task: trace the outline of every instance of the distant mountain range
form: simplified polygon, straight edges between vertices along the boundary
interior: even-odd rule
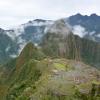
[[[99,33],[93,33],[92,31],[86,30],[83,26],[76,23],[76,24],[72,25],[70,21],[71,17],[70,18],[62,19],[54,21],[37,19],[33,21],[29,21],[29,22],[18,27],[13,29],[7,30],[0,29],[0,58],[1,63],[0,68],[0,100],[99,100],[100,98],[100,46],[100,42],[95,37],[91,38],[92,36],[99,35]],[[88,32],[95,34],[90,36]],[[95,15],[90,15],[92,16],[87,16],[90,17]],[[79,13],[78,15],[75,16],[79,16]]]
[[[80,14],[75,14],[77,15],[70,16],[67,20],[68,23],[72,26],[73,26],[74,32],[76,28],[76,33],[77,31],[76,35],[77,34],[79,33],[77,32],[82,32],[78,34],[81,34],[81,36],[82,36],[89,39],[100,42],[100,16],[99,16],[95,14],[91,14],[90,16],[84,15],[84,16]]]
[[[37,19],[33,21],[30,21],[27,23],[21,25],[15,28],[8,30],[0,29],[0,52],[1,50],[0,55],[0,62],[2,63],[6,61],[4,60],[8,61],[9,58],[15,58],[20,53],[22,49],[28,42],[32,42],[38,44],[41,40],[45,33],[45,32],[49,26],[50,25],[52,24],[52,21],[47,20],[49,21],[38,19]]]
[[[19,26],[8,30],[0,29],[0,62],[3,63],[6,61],[8,61],[9,58],[15,58],[20,53],[22,49],[28,42],[32,42],[36,44],[36,45],[40,43],[42,39],[49,29],[54,22],[55,24],[55,21],[48,20],[36,19],[37,20],[30,21],[24,24],[20,25]],[[100,42],[100,16],[95,15],[97,14],[93,14],[90,16],[84,16],[80,14],[75,14],[77,15],[74,15],[64,19],[65,23],[68,27],[73,33],[74,34],[80,36],[82,38],[86,38],[90,40],[97,41],[95,42]]]

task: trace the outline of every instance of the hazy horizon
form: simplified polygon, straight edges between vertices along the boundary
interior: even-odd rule
[[[76,0],[78,1],[73,0],[67,1],[69,0],[41,0],[43,1],[39,0],[21,0],[23,1],[19,0],[0,0],[0,27],[5,29],[10,28],[13,26],[19,25],[26,22],[30,20],[39,19],[45,19],[54,20],[67,17],[73,15],[78,14],[76,13],[81,13],[83,15],[91,15],[93,13],[97,13],[95,14],[100,15],[100,6],[99,8],[100,1],[96,0],[86,1],[88,0]]]

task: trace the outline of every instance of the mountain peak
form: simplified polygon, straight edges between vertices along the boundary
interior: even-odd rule
[[[94,17],[99,16],[95,13],[94,13],[89,16]]]
[[[5,29],[4,31],[1,27],[0,29],[0,33],[4,33]]]
[[[45,22],[47,20],[40,19],[36,19],[33,21],[41,22]]]
[[[76,16],[83,16],[79,13],[77,13]]]
[[[47,32],[50,33],[54,33],[59,34],[68,35],[71,31],[69,27],[65,22],[63,19],[62,19],[55,21],[50,27]]]
[[[32,59],[33,55],[33,51],[37,49],[36,48],[31,42],[27,44],[22,51],[19,56],[17,62],[17,66],[21,66],[27,61],[31,59]]]
[[[36,48],[38,47],[33,44],[34,43],[29,42],[24,48],[20,54],[17,60],[17,68],[21,67],[23,65],[27,62],[32,59],[39,60],[45,57],[45,56],[39,48]]]

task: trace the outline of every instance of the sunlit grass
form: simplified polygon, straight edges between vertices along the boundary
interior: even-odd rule
[[[58,63],[54,63],[54,67],[58,70],[64,70],[65,72],[66,68],[66,65],[64,64]]]

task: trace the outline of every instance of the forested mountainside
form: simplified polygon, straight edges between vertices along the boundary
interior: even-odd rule
[[[14,50],[19,50],[20,46],[24,46],[24,47],[20,53],[15,57],[11,59],[6,63],[0,65],[0,100],[99,100],[100,98],[100,47],[100,43],[86,38],[80,37],[77,35],[75,35],[71,29],[70,25],[69,25],[62,19],[58,20],[51,24],[42,37],[38,43],[33,41],[29,42],[28,40],[24,45],[22,44],[18,45],[16,41],[14,45],[17,49]],[[8,36],[6,40],[9,39]]]
[[[52,25],[51,30],[49,30],[47,34],[44,36],[41,46],[42,44],[43,50],[47,55],[54,57],[62,57],[70,59],[73,59],[78,61],[82,61],[86,63],[91,64],[98,67],[100,66],[100,43],[92,41],[93,40],[84,39],[86,38],[81,38],[78,36],[73,34],[68,28],[63,20],[60,20],[56,22],[56,23]]]
[[[31,42],[35,44],[39,44],[46,33],[48,33],[49,28],[57,21],[53,20],[49,20],[37,19],[25,23],[13,28],[7,30],[3,29],[0,28],[0,63],[5,63],[11,59],[17,57],[20,53],[23,47],[29,42]],[[74,35],[78,35],[79,37],[94,41],[100,43],[100,16],[99,16],[95,14],[91,14],[90,16],[78,14],[72,16],[64,18],[65,23],[68,28],[66,29],[70,28],[70,31],[72,31]],[[63,32],[65,30],[64,28]]]
[[[40,48],[36,47],[31,43],[30,43],[28,44],[27,44],[19,56],[19,57],[12,61],[1,67],[3,72],[1,73],[0,71],[0,100],[46,100],[76,100],[99,100],[100,98],[100,71],[95,68],[78,61],[73,60],[69,60],[61,57],[60,58],[56,58],[48,57],[42,52]]]
[[[14,58],[18,56],[25,45],[29,42],[34,42],[32,43],[36,44],[40,43],[42,38],[45,34],[45,33],[48,28],[53,22],[53,21],[48,20],[36,19],[37,20],[30,21],[24,24],[20,25],[19,26],[8,30],[0,29],[0,63],[6,63],[10,59]]]

